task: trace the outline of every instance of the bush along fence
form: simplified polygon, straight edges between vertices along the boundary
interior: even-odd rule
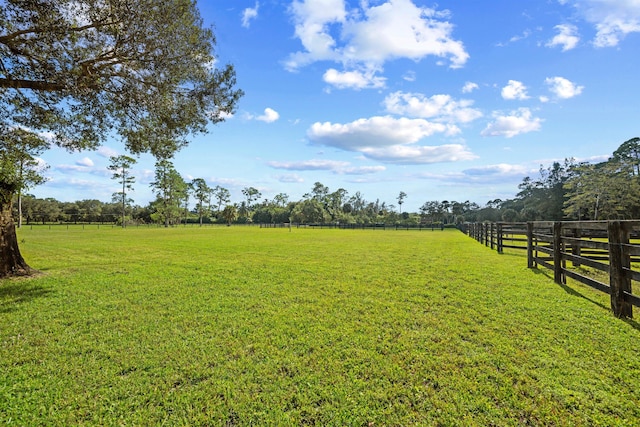
[[[486,223],[466,224],[463,229],[467,234],[489,247],[502,253],[505,248],[527,250],[528,268],[544,267],[553,271],[555,283],[565,284],[568,277],[585,284],[610,295],[612,311],[617,318],[633,318],[632,306],[640,307],[640,296],[633,293],[633,284],[640,287],[640,221],[563,221],[559,222],[498,223]],[[608,283],[603,282],[600,278],[608,276]]]

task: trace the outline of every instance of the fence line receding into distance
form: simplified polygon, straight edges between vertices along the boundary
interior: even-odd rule
[[[610,295],[612,309],[615,316],[625,318],[633,318],[632,306],[640,307],[640,296],[633,293],[633,285],[639,286],[640,278],[640,221],[538,221],[523,223],[480,223],[468,224],[463,228],[467,234],[489,247],[501,253],[507,248],[527,250],[528,268],[545,267],[554,272],[554,281],[559,284],[565,284],[568,277]],[[608,283],[597,279],[604,274],[608,276]]]

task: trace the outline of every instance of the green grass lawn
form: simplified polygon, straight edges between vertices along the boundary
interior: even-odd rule
[[[0,281],[0,425],[210,425],[214,426],[316,425],[320,426],[495,425],[636,425],[640,424],[640,324],[613,318],[607,296],[578,284],[556,285],[545,270],[528,270],[524,253],[497,254],[456,230],[420,231],[269,229],[242,227],[121,229],[40,228],[19,230],[23,256],[44,274],[36,278]]]

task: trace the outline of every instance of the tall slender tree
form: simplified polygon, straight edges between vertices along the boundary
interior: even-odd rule
[[[404,203],[404,199],[408,196],[407,195],[404,191],[400,191],[399,196],[398,194],[397,200],[399,207],[399,213],[402,214],[402,204]]]
[[[0,130],[0,182],[10,187],[14,186],[17,198],[18,212],[18,229],[22,224],[22,195],[24,190],[40,184],[46,180],[43,173],[47,168],[36,158],[49,147],[49,142],[43,137],[19,127]],[[0,193],[11,193],[3,188]]]
[[[217,203],[216,216],[220,215],[222,205],[230,202],[231,195],[229,190],[218,185],[213,189],[213,197],[216,199]]]
[[[186,143],[193,132],[206,132],[208,123],[218,123],[234,111],[242,92],[235,88],[235,71],[231,65],[219,67],[215,61],[215,37],[211,30],[204,28],[195,0],[50,0],[46,1],[2,1],[0,5],[0,128],[23,127],[37,133],[48,132],[54,144],[72,150],[95,148],[115,129],[122,137],[128,150],[134,154],[149,152],[158,158],[168,158]],[[10,182],[0,181],[0,276],[28,273],[30,269],[21,256],[11,214],[11,200],[19,188]]]
[[[257,200],[261,197],[261,192],[257,189],[253,187],[247,187],[243,188],[242,192],[246,199],[246,204],[241,204],[239,210],[239,216],[244,217],[250,222],[252,218],[252,213],[255,207],[253,202]]]
[[[110,164],[107,168],[113,172],[112,179],[117,180],[121,187],[121,191],[114,193],[113,198],[116,201],[121,204],[121,213],[122,227],[126,228],[126,212],[127,204],[133,201],[127,197],[127,193],[133,190],[133,185],[135,181],[135,177],[132,175],[131,168],[137,162],[134,158],[124,155],[110,157]]]
[[[196,178],[191,181],[191,186],[193,190],[193,194],[197,201],[196,206],[196,210],[199,216],[199,223],[201,227],[203,224],[203,218],[204,214],[207,210],[207,206],[210,202],[212,192],[212,188],[208,186],[205,180],[201,178]]]
[[[333,192],[326,195],[324,205],[331,218],[332,221],[338,221],[340,217],[343,212],[343,205],[347,199],[348,191],[340,187],[339,189]]]
[[[187,191],[187,184],[169,160],[164,159],[156,162],[155,181],[150,185],[157,196],[156,205],[156,213],[159,220],[164,223],[165,227],[168,227],[179,221],[183,202]]]
[[[250,209],[254,201],[258,200],[261,196],[261,192],[257,189],[253,187],[247,187],[242,190],[243,194],[247,200],[247,205]]]
[[[275,196],[274,197],[274,202],[277,206],[281,207],[285,207],[288,203],[289,197],[286,193],[280,193]]]

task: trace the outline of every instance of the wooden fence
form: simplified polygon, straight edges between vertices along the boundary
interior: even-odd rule
[[[527,246],[527,223],[486,223],[474,223],[466,224],[462,227],[462,231],[489,247],[496,250],[501,254],[505,248],[509,248],[526,250]]]
[[[545,267],[554,272],[554,281],[559,284],[565,284],[568,277],[611,295],[611,307],[615,316],[623,318],[633,318],[632,306],[640,307],[640,296],[633,293],[633,284],[640,287],[640,221],[568,221],[564,222],[489,223],[467,224],[466,233],[487,246],[500,252],[507,248],[527,250],[528,268]],[[607,284],[600,276],[609,278]]]
[[[443,230],[447,227],[440,223],[431,223],[410,225],[392,224],[377,223],[373,224],[357,224],[335,223],[310,223],[306,224],[294,223],[259,223],[260,228],[299,228],[322,229],[343,229],[376,230],[416,230],[420,231],[425,230],[429,230],[433,231],[438,230]]]

